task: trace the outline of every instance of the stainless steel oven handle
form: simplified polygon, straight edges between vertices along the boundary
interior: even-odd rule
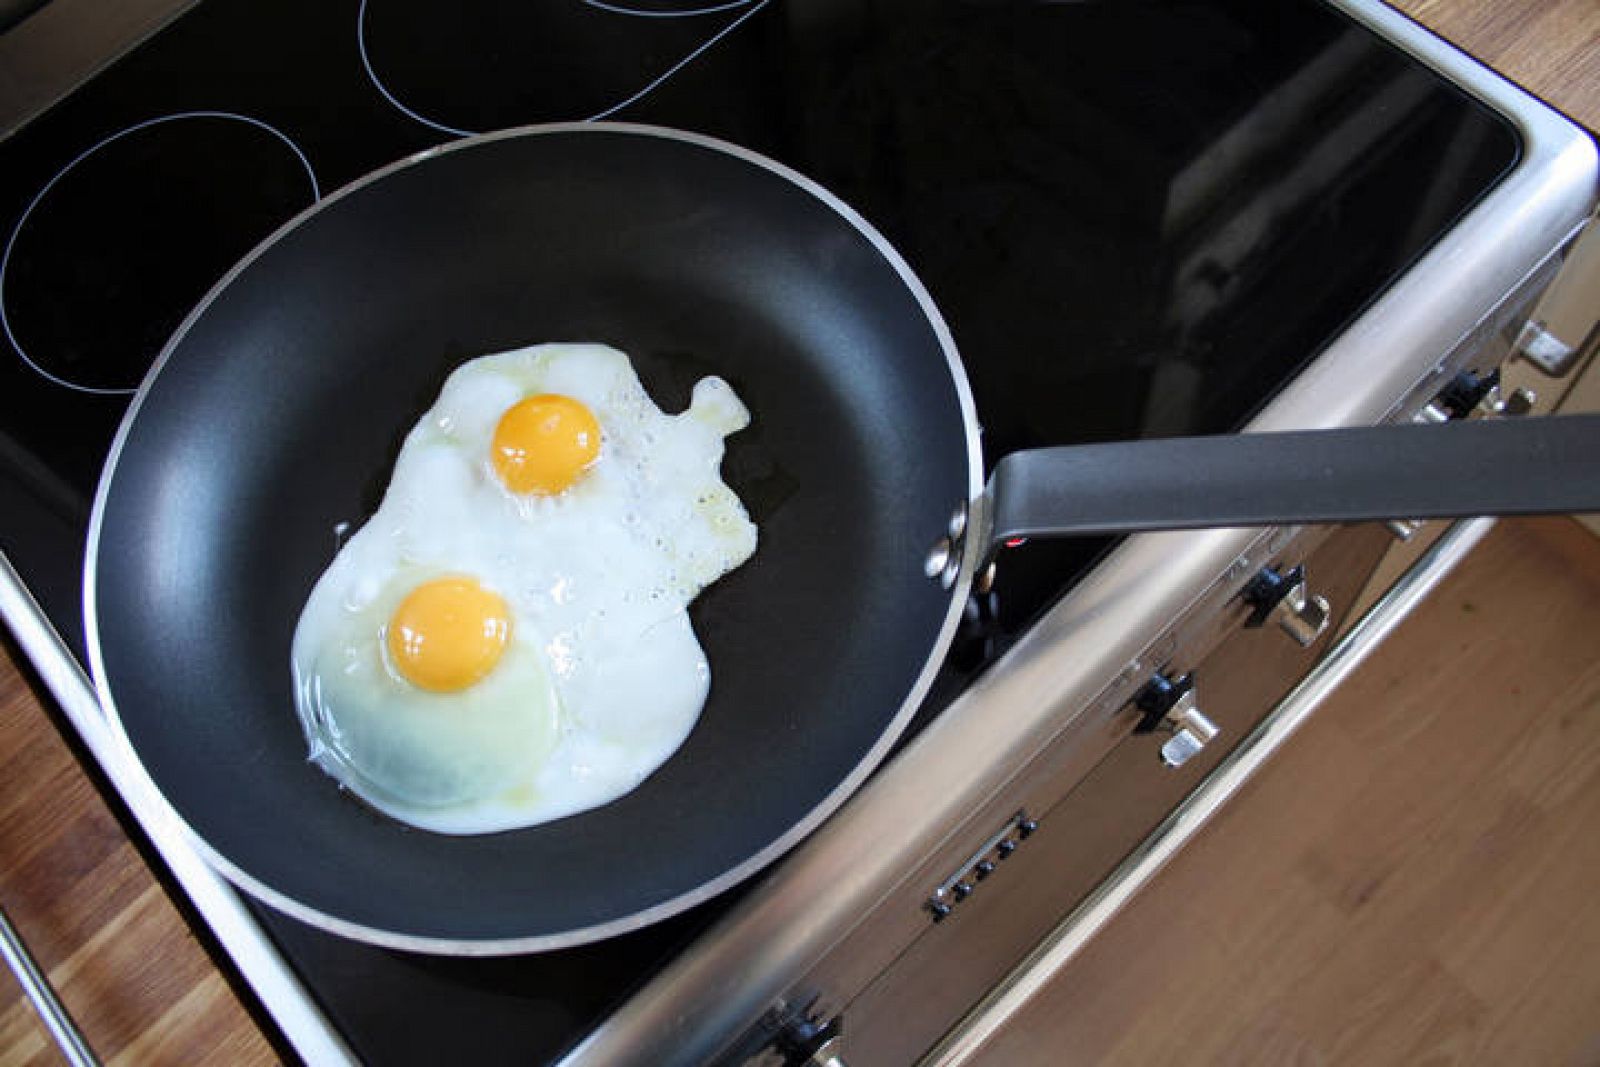
[[[1075,909],[925,1056],[920,1067],[955,1067],[968,1062],[1042,990],[1198,832],[1340,684],[1485,535],[1496,521],[1490,517],[1455,521],[1330,650],[1307,675],[1128,858]]]
[[[76,1067],[96,1067],[99,1063],[45,976],[40,970],[4,911],[0,907],[0,952],[68,1063]]]

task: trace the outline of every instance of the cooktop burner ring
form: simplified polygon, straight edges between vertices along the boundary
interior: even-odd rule
[[[309,158],[296,142],[276,126],[247,115],[219,110],[192,110],[161,115],[138,122],[109,134],[82,151],[54,173],[31,199],[14,224],[0,255],[0,327],[25,365],[36,374],[57,386],[80,393],[107,396],[130,395],[137,391],[137,382],[124,386],[91,385],[51,371],[37,353],[31,355],[16,328],[8,299],[7,282],[18,241],[36,211],[67,176],[108,147],[138,133],[173,122],[198,119],[211,119],[243,123],[272,135],[292,152],[308,179],[313,203],[321,198],[320,184]]]
[[[719,13],[749,6],[753,0],[729,0],[691,9],[655,9],[635,7],[624,3],[609,3],[604,0],[581,0],[586,6],[618,14],[634,16],[660,18],[680,18]]]
[[[723,0],[685,9],[658,9],[634,6],[630,3],[605,0],[576,0],[584,6],[618,15],[652,19],[678,19],[745,10],[635,92],[595,113],[567,118],[561,121],[596,121],[611,118],[649,95],[766,7],[771,0]],[[379,74],[372,60],[368,40],[368,0],[359,0],[356,32],[357,44],[363,70],[370,83],[390,106],[419,124],[452,137],[470,137],[487,131],[455,126],[428,116],[403,102],[399,96]]]

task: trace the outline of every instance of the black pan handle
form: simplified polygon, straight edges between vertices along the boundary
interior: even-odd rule
[[[1195,528],[1264,526],[1353,521],[1600,511],[1600,415],[1568,415],[1509,419],[1161,439],[1027,450],[1004,456],[993,471],[987,491],[991,520],[985,551],[1017,538]]]

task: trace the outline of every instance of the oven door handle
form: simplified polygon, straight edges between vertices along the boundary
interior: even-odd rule
[[[1493,517],[1455,521],[1365,614],[1349,629],[1305,677],[1171,814],[1071,913],[928,1053],[920,1067],[955,1067],[964,1064],[1019,1013],[1199,831],[1310,716],[1334,690],[1438,584],[1494,526]]]
[[[0,907],[0,952],[46,1028],[56,1043],[66,1062],[75,1067],[96,1067],[99,1063],[81,1033],[3,910]]]

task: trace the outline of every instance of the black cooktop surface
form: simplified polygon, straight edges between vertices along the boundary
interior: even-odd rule
[[[989,458],[1026,446],[1233,429],[1244,422],[1512,166],[1520,148],[1508,124],[1329,7],[1311,0],[1152,0],[852,2],[605,0],[443,6],[404,0],[206,0],[0,145],[0,545],[79,657],[84,656],[79,583],[84,538],[98,471],[132,391],[180,319],[239,256],[316,198],[391,160],[465,134],[525,123],[610,118],[691,128],[766,152],[824,183],[883,230],[921,276],[950,324],[974,388]],[[726,907],[726,900],[601,946],[503,961],[438,960],[358,946],[261,910],[259,915],[353,1048],[371,1062],[542,1062],[567,1047]],[[1001,643],[1081,574],[1106,543],[1076,542],[1010,552],[996,594]],[[932,714],[982,660],[981,649],[950,664],[927,711]]]

